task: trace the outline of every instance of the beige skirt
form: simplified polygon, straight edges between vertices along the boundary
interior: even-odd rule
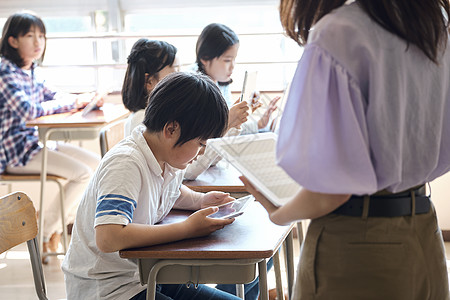
[[[438,227],[434,206],[428,213],[411,216],[395,217],[353,217],[331,214],[311,221],[301,253],[293,295],[293,299],[308,300],[312,299],[349,300],[358,299],[391,300],[443,300],[450,299],[444,246],[441,232]]]

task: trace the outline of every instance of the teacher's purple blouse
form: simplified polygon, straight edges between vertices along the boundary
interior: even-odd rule
[[[316,192],[342,194],[370,194],[383,189],[397,192],[432,180],[450,171],[450,45],[439,58],[439,64],[432,63],[418,48],[391,34],[370,19],[355,2],[343,6],[321,19],[312,31],[293,79],[281,122],[277,148],[277,157],[280,165],[303,187]]]

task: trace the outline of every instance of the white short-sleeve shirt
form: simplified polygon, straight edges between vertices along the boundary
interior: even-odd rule
[[[132,261],[120,258],[118,252],[110,253],[103,253],[97,248],[95,240],[95,227],[104,224],[118,224],[125,225],[129,223],[154,224],[162,220],[169,212],[180,195],[180,189],[184,171],[173,168],[166,164],[164,173],[147,144],[142,134],[146,127],[140,126],[133,131],[131,136],[123,140],[105,155],[93,177],[85,193],[79,206],[75,222],[70,246],[63,262],[62,268],[65,275],[66,289],[68,299],[129,299],[144,289],[140,284],[137,265]]]

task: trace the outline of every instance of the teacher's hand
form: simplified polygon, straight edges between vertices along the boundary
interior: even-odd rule
[[[277,210],[277,207],[274,205],[262,194],[250,183],[246,177],[240,175],[240,179],[244,184],[248,192],[252,194],[258,202],[260,202],[270,215],[272,213]]]

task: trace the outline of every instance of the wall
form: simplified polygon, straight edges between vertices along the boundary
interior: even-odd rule
[[[442,230],[450,231],[450,172],[431,182],[431,197],[436,209],[437,214],[438,218],[439,224]]]

